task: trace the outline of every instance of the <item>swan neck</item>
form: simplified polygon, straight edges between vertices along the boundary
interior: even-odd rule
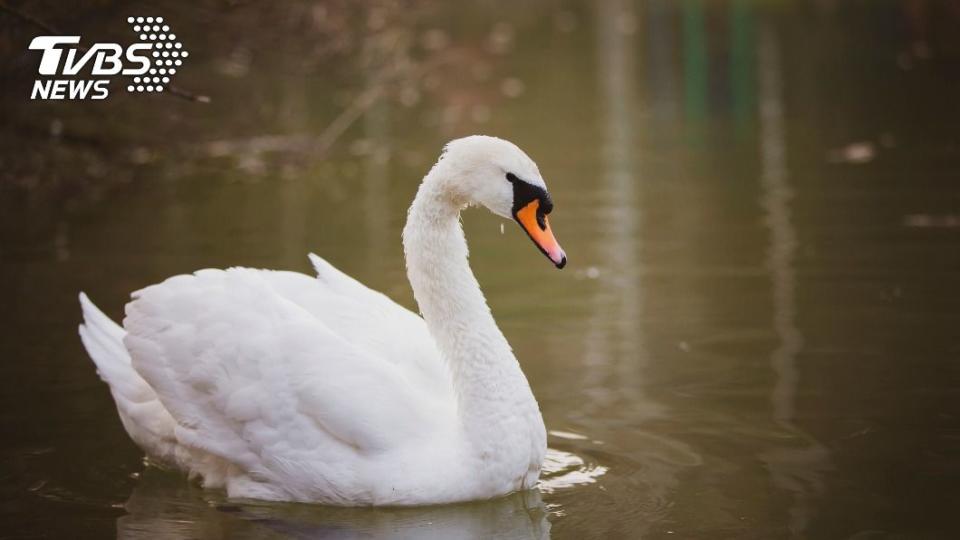
[[[519,413],[542,423],[538,407],[527,382],[505,338],[495,322],[477,281],[468,264],[468,251],[460,221],[460,210],[466,205],[444,188],[445,183],[434,176],[435,170],[424,180],[410,209],[403,236],[408,276],[417,302],[431,334],[449,368],[457,396],[460,417],[469,417],[470,422],[489,423],[491,419]]]

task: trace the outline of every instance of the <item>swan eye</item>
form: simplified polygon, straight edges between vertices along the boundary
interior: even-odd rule
[[[553,209],[553,204],[549,194],[545,192],[541,198],[541,204],[540,208],[543,214],[547,215],[551,213]]]

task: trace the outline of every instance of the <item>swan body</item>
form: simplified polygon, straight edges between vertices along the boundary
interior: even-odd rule
[[[102,313],[82,292],[80,298],[84,321],[79,330],[81,339],[113,396],[124,428],[153,462],[187,472],[208,487],[224,488],[230,497],[313,502],[336,505],[420,505],[490,498],[535,487],[546,449],[546,433],[537,402],[505,338],[496,325],[469,265],[459,215],[462,208],[479,203],[499,215],[515,218],[543,252],[561,268],[567,259],[554,240],[545,216],[553,208],[536,165],[513,144],[493,137],[474,136],[453,141],[425,178],[410,209],[403,235],[408,274],[422,318],[346,275],[316,255],[309,255],[318,277],[291,272],[238,268],[204,270],[171,278],[133,293],[121,328]]]

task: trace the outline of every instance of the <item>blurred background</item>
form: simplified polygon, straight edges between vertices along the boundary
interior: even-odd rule
[[[639,0],[480,2],[372,1],[22,2],[0,1],[0,331],[0,535],[4,538],[793,538],[956,538],[960,531],[960,362],[960,2],[953,0]],[[176,273],[236,265],[311,271],[305,253],[315,251],[346,272],[415,310],[404,270],[399,232],[417,186],[448,139],[477,132],[513,140],[537,161],[557,206],[551,222],[571,261],[558,273],[513,225],[478,210],[464,215],[472,263],[498,321],[514,347],[544,412],[552,449],[540,491],[479,504],[412,510],[351,510],[228,501],[171,473],[145,469],[76,335],[80,289],[118,320],[130,292]],[[173,80],[180,94],[127,94],[119,77],[105,101],[30,101],[40,55],[26,47],[45,28],[95,41],[130,43],[129,15],[164,16],[191,54]]]

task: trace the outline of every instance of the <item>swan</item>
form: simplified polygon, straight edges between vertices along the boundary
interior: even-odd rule
[[[468,251],[460,220],[460,210],[479,204],[502,218],[514,219],[558,269],[566,265],[566,256],[554,237],[547,216],[554,207],[537,165],[513,143],[494,137],[477,135],[449,141],[417,190],[402,235],[408,277],[422,318],[360,283],[314,254],[309,255],[318,277],[292,272],[244,268],[208,269],[174,277],[132,293],[121,327],[108,318],[81,291],[80,337],[102,380],[108,384],[125,430],[153,464],[183,471],[209,488],[224,489],[229,497],[353,506],[412,506],[488,499],[535,487],[546,452],[546,431],[536,399],[506,339],[497,326],[468,262]]]

